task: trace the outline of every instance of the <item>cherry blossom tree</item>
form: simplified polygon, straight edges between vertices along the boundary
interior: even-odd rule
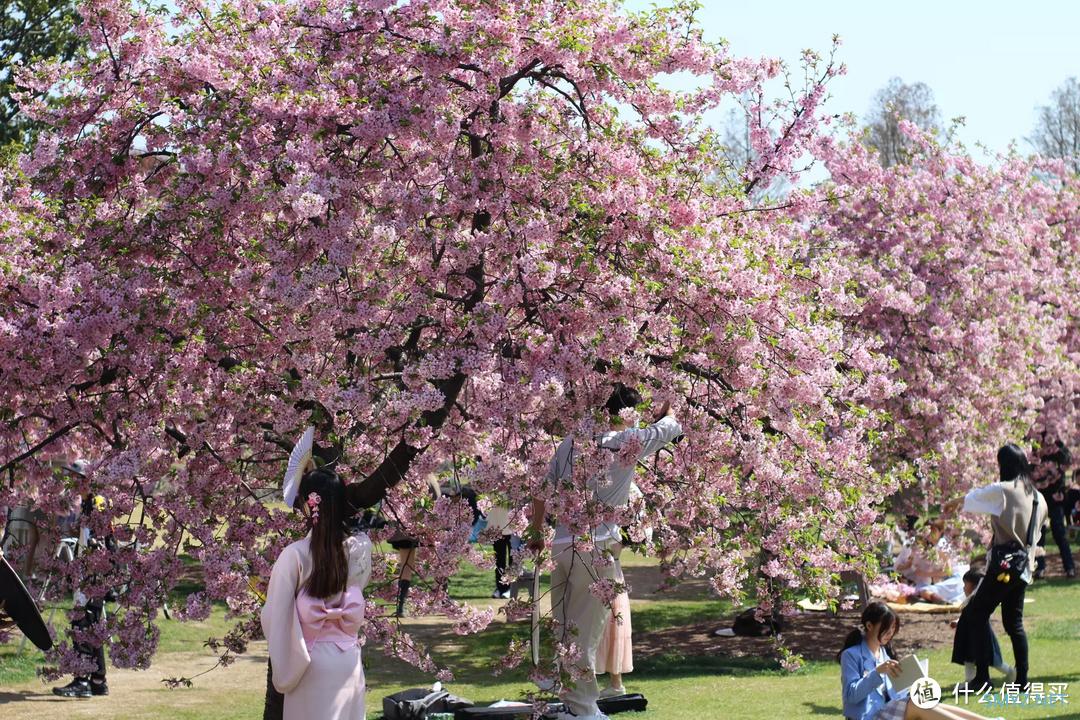
[[[1080,379],[1076,370],[1080,365],[1080,308],[1078,304],[1080,286],[1080,184],[1076,180],[1074,168],[1067,162],[1038,162],[1038,175],[1056,189],[1056,196],[1046,211],[1046,222],[1050,240],[1049,251],[1058,271],[1044,279],[1043,300],[1046,310],[1061,318],[1065,324],[1064,336],[1061,340],[1062,366],[1055,371],[1042,366],[1035,393],[1043,402],[1039,416],[1027,435],[1034,441],[1033,456],[1037,463],[1045,447],[1059,439],[1071,448],[1080,447]]]
[[[912,150],[909,163],[883,168],[867,149],[825,138],[821,151],[833,180],[819,190],[829,209],[812,217],[813,230],[833,251],[847,258],[854,279],[852,292],[862,300],[859,312],[851,317],[851,332],[882,341],[881,351],[893,361],[892,378],[905,387],[881,407],[890,419],[875,455],[880,470],[897,474],[916,489],[901,511],[922,516],[974,486],[994,479],[996,449],[1009,440],[1022,442],[1048,429],[1062,438],[1075,416],[1077,378],[1075,285],[1076,281],[1075,190],[1063,166],[1007,156],[990,165],[977,163],[960,147],[945,147],[909,122],[901,127]]]
[[[0,504],[31,503],[52,515],[67,512],[82,492],[101,493],[108,507],[92,519],[100,533],[112,526],[123,548],[115,554],[89,553],[64,570],[56,594],[94,577],[88,595],[125,587],[108,628],[114,664],[146,668],[156,646],[158,609],[181,577],[183,553],[201,564],[206,590],[189,597],[181,616],[205,617],[212,601],[225,601],[240,623],[222,643],[226,657],[243,649],[257,602],[249,587],[300,529],[299,520],[273,502],[291,443],[308,423],[317,426],[320,453],[357,487],[361,506],[385,499],[384,511],[425,544],[420,570],[432,587],[417,594],[419,608],[447,614],[464,633],[482,629],[491,616],[450,600],[444,588],[462,558],[485,562],[467,543],[469,515],[451,499],[427,501],[423,481],[447,463],[478,490],[523,508],[537,494],[581,529],[613,513],[586,501],[580,487],[560,490],[541,482],[547,462],[564,433],[591,434],[614,381],[634,385],[657,405],[670,401],[685,430],[685,441],[643,471],[644,510],[672,578],[707,575],[721,594],[757,593],[768,607],[804,592],[835,598],[835,573],[867,562],[880,501],[896,488],[868,463],[879,409],[898,388],[872,338],[846,332],[847,320],[861,311],[848,266],[814,250],[815,238],[795,231],[791,215],[821,205],[813,193],[794,191],[781,208],[754,205],[754,189],[786,176],[814,144],[825,83],[840,70],[830,59],[806,55],[808,84],[758,117],[750,132],[755,161],[735,185],[714,182],[722,144],[702,118],[728,96],[754,97],[782,69],[776,61],[739,59],[702,40],[693,2],[631,15],[611,1],[510,0],[496,4],[459,0],[182,1],[174,15],[113,0],[93,0],[81,7],[89,55],[77,65],[51,61],[23,80],[34,91],[62,96],[59,111],[34,102],[22,110],[48,127],[34,152],[4,172],[0,254],[0,467],[5,478]],[[411,662],[435,670],[431,659],[374,606],[367,634]],[[377,558],[371,593],[388,599],[393,563]],[[700,80],[692,91],[669,91],[661,81],[670,73],[689,73]],[[56,472],[57,460],[89,458],[86,479]],[[602,460],[584,452],[576,477],[599,471]],[[62,643],[58,667],[71,668],[78,659]]]

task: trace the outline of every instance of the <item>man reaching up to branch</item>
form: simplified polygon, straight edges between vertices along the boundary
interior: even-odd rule
[[[605,720],[597,704],[599,690],[595,677],[595,656],[610,610],[590,586],[605,579],[613,584],[616,576],[615,565],[621,551],[621,528],[618,522],[603,522],[591,529],[591,550],[583,537],[575,537],[568,518],[559,515],[552,547],[555,567],[551,575],[552,610],[557,634],[564,645],[576,644],[580,650],[579,667],[571,674],[577,679],[560,694],[568,712],[559,717]],[[682,434],[682,427],[669,413],[669,403],[665,402],[651,425],[644,428],[627,428],[620,412],[643,403],[639,393],[618,383],[605,406],[610,419],[610,430],[591,439],[569,436],[562,441],[550,463],[545,480],[549,483],[572,483],[576,446],[580,450],[583,443],[594,442],[613,453],[606,471],[599,475],[586,478],[588,500],[608,509],[627,506],[637,461],[653,454]],[[546,509],[545,500],[533,499],[529,533],[529,548],[538,553],[544,549],[543,525]],[[639,446],[630,458],[620,451],[631,443]]]

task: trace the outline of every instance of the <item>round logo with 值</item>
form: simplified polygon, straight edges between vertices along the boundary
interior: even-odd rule
[[[910,697],[912,701],[918,708],[925,709],[931,709],[937,706],[941,700],[941,690],[940,686],[934,679],[927,677],[923,677],[912,684],[910,690]]]

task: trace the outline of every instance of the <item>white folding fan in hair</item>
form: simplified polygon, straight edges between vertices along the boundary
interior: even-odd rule
[[[286,505],[292,508],[297,495],[300,481],[305,472],[314,468],[313,451],[313,445],[315,429],[312,425],[305,429],[301,437],[295,445],[290,455],[286,473],[284,478],[283,489],[284,500]]]

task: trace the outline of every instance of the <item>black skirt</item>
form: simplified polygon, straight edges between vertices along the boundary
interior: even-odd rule
[[[1000,664],[1001,658],[1000,649],[990,623],[990,616],[1000,605],[1003,599],[1024,582],[1018,577],[1010,577],[1007,583],[998,579],[999,569],[997,558],[1015,548],[1011,545],[992,546],[988,559],[988,566],[986,574],[962,611],[955,632],[951,661],[957,664],[974,663],[989,666]]]
[[[419,540],[415,539],[398,530],[387,541],[393,549],[397,550],[410,549],[414,549],[419,547]]]

